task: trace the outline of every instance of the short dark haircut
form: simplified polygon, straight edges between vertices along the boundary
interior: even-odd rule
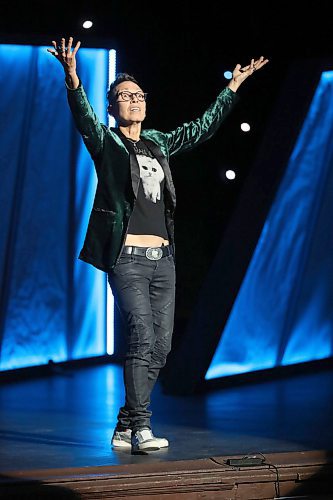
[[[121,83],[126,81],[130,81],[138,85],[139,86],[138,82],[134,76],[124,72],[117,74],[115,79],[110,85],[109,89],[107,93],[107,99],[110,105],[112,102],[116,97],[116,87]]]

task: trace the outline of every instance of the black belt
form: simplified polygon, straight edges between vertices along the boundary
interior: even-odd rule
[[[172,245],[166,245],[168,246],[154,247],[146,247],[128,246],[124,246],[122,253],[133,255],[143,256],[150,260],[159,260],[164,257],[174,254]]]

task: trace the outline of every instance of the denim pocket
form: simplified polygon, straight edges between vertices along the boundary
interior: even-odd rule
[[[113,273],[123,275],[129,274],[131,272],[134,259],[133,255],[123,254],[122,254],[119,259],[113,270]]]
[[[168,255],[166,258],[166,259],[170,264],[174,265],[175,263],[173,255]]]

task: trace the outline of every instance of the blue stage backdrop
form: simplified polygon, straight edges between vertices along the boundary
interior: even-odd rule
[[[333,72],[324,72],[321,78],[276,197],[265,224],[251,262],[207,374],[206,379],[331,357],[333,353],[333,233],[332,226],[333,194]]]
[[[107,292],[106,275],[77,259],[84,238],[96,183],[96,176],[92,162],[74,125],[67,102],[63,71],[58,61],[46,51],[47,47],[12,45],[0,45],[1,133],[1,190],[0,199],[1,215],[0,270],[1,279],[0,370],[46,364],[50,360],[56,362],[105,354],[107,346],[106,329],[106,310]],[[109,50],[81,48],[78,54],[78,70],[89,98],[100,120],[107,124],[106,93],[110,77]]]

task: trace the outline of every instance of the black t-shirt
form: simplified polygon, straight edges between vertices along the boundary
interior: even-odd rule
[[[164,190],[165,182],[164,172],[160,164],[142,140],[134,142],[125,138],[126,145],[131,153],[135,154],[140,168],[140,181],[137,196],[132,214],[129,222],[128,233],[138,235],[142,234],[159,236],[165,239],[169,239],[166,227],[165,218]]]

